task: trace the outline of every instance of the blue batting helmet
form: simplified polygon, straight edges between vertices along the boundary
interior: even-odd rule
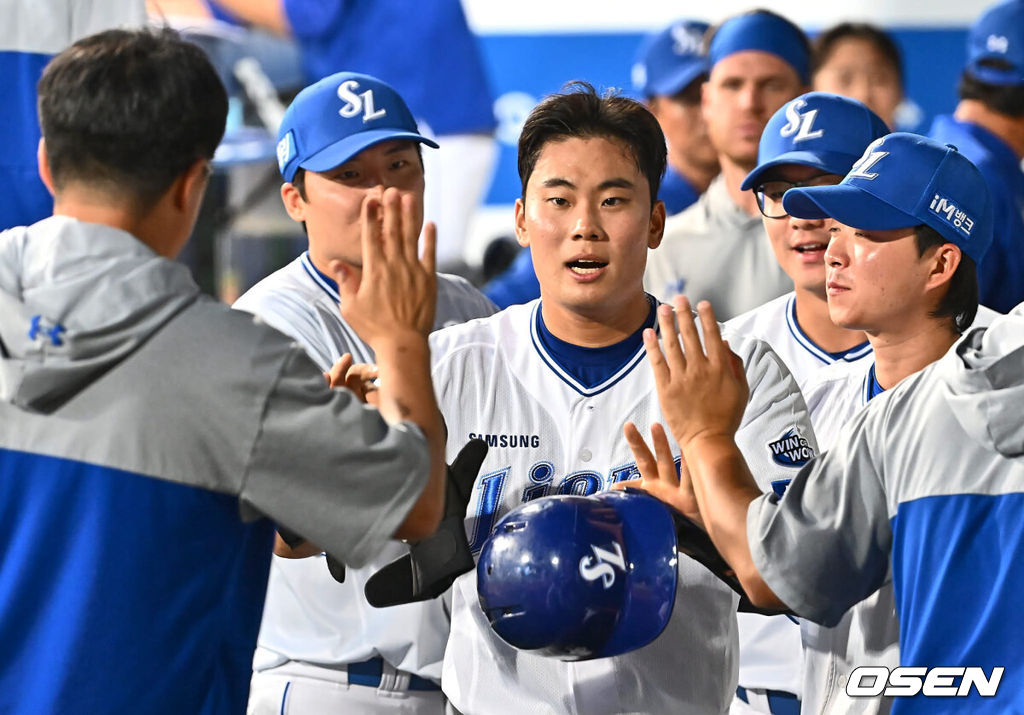
[[[567,660],[584,660],[623,654],[649,644],[664,630],[673,609],[677,576],[676,535],[669,509],[657,499],[638,491],[613,491],[587,497],[565,495],[542,498],[518,507],[499,521],[490,539],[483,545],[477,567],[478,593],[481,607],[496,634],[513,647]]]

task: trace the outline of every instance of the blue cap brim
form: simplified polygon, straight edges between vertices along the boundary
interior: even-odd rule
[[[864,230],[888,230],[912,227],[922,224],[922,220],[893,206],[857,185],[841,184],[840,185],[789,189],[783,196],[783,207],[787,214],[795,218],[816,219],[832,218],[845,225]]]
[[[794,164],[813,167],[842,177],[849,172],[854,163],[860,158],[860,154],[854,155],[836,152],[791,151],[780,155],[758,166],[746,176],[741,185],[741,190],[746,191],[756,188],[762,181],[762,177],[772,168],[782,165]]]
[[[708,72],[708,66],[705,60],[697,60],[670,73],[656,81],[648,83],[645,89],[646,96],[672,96],[689,86],[692,82]]]
[[[603,492],[592,497],[607,503],[620,515],[631,564],[627,577],[627,599],[613,633],[604,646],[590,657],[596,658],[615,656],[635,650],[650,643],[662,633],[672,614],[677,584],[677,557],[675,529],[670,512],[662,502],[642,492],[628,490]]]
[[[407,140],[421,143],[434,148],[438,148],[438,144],[432,140],[417,133],[389,128],[375,129],[354,134],[326,147],[299,164],[300,167],[309,171],[320,172],[332,169],[349,160],[362,151],[376,144],[392,140]]]

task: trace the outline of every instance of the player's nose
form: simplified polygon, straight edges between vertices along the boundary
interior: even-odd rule
[[[844,232],[833,219],[829,219],[829,238],[827,247],[824,255],[825,265],[832,267],[841,267],[846,264],[848,259],[847,244],[847,240]]]
[[[584,240],[601,240],[603,233],[600,222],[599,214],[596,207],[590,204],[590,202],[583,201],[578,204],[574,217],[574,222],[572,230],[572,235],[573,239]]]

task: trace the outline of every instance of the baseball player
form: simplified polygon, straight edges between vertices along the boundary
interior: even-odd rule
[[[758,166],[745,178],[740,188],[754,191],[767,234],[778,263],[793,282],[794,290],[725,323],[726,332],[757,337],[767,342],[785,363],[801,388],[813,372],[836,361],[852,362],[862,360],[872,353],[864,334],[834,325],[829,318],[825,292],[825,269],[823,257],[829,238],[826,221],[798,219],[787,215],[780,204],[785,191],[795,186],[837,184],[871,141],[889,132],[883,122],[861,103],[832,94],[811,92],[786,103],[768,121],[759,144]],[[781,712],[788,704],[792,709],[801,690],[802,652],[799,626],[787,617],[740,613],[739,618],[741,646],[739,699],[766,712]]]
[[[421,131],[441,141],[441,149],[424,158],[430,187],[426,195],[426,215],[438,224],[438,264],[452,272],[466,273],[465,246],[475,210],[484,199],[498,156],[498,145],[494,138],[496,124],[493,95],[487,77],[487,68],[476,37],[468,25],[461,0],[434,0],[411,7],[406,0],[339,1],[307,0],[206,0],[216,15],[239,18],[294,40],[299,50],[306,79],[310,84],[341,69],[354,69],[386,79],[403,97],[421,124]]]
[[[665,208],[656,198],[666,152],[663,135],[652,115],[638,102],[617,96],[599,97],[588,84],[543,100],[527,119],[518,145],[523,197],[516,202],[515,222],[518,239],[533,250],[542,298],[483,319],[439,331],[432,336],[433,373],[452,448],[474,435],[491,445],[465,514],[470,547],[478,552],[500,517],[521,503],[550,494],[591,494],[633,477],[637,470],[617,426],[626,415],[646,426],[661,418],[639,336],[653,324],[657,301],[643,291],[642,278],[648,249],[659,245]],[[478,603],[474,572],[462,575],[453,585],[451,629],[441,683],[454,708],[465,713],[502,712],[511,706],[529,713],[725,713],[735,693],[737,657],[734,593],[696,561],[680,559],[678,607],[662,635],[650,645],[622,656],[570,664],[511,649],[493,633]],[[747,454],[756,464],[763,488],[789,477],[814,449],[814,440],[796,383],[764,342],[741,338],[735,341],[754,389],[739,432]]]
[[[1007,311],[1024,299],[1024,128],[1024,0],[1006,0],[990,6],[968,31],[967,60],[958,85],[959,101],[952,115],[937,115],[928,133],[934,140],[955,145],[985,175],[992,198],[995,226],[993,243],[979,267],[979,289],[981,302],[999,311]]]
[[[708,63],[703,46],[703,38],[709,27],[705,22],[680,20],[645,40],[641,45],[632,73],[634,88],[643,94],[648,107],[665,133],[668,150],[668,161],[658,198],[665,202],[667,216],[677,214],[694,203],[718,173],[719,167],[717,154],[708,137],[708,130],[701,113],[701,88],[708,75]]]
[[[953,148],[913,135],[896,133],[872,142],[839,186],[794,188],[783,197],[784,208],[792,215],[814,219],[832,218],[830,243],[826,254],[829,311],[837,325],[865,330],[874,346],[873,360],[821,369],[809,379],[805,392],[821,445],[826,449],[834,443],[836,433],[873,397],[944,355],[974,319],[978,307],[976,265],[991,240],[991,204],[984,181],[977,169]],[[885,584],[828,627],[805,622],[802,627],[805,649],[804,706],[812,712],[888,712],[890,699],[851,699],[845,691],[849,676],[857,666],[897,666],[899,630],[891,584]],[[947,212],[945,207],[955,202],[955,210]]]
[[[645,488],[703,519],[710,535],[739,576],[752,600],[763,607],[790,605],[796,613],[826,625],[838,625],[846,611],[891,579],[897,598],[900,665],[915,667],[910,680],[893,703],[892,713],[1008,713],[1024,709],[1024,679],[1017,663],[1022,636],[1018,586],[1024,579],[1017,548],[1024,545],[1020,525],[1024,519],[1024,433],[1018,416],[1024,369],[1024,303],[984,328],[973,329],[939,360],[880,394],[839,431],[831,448],[800,471],[782,498],[761,494],[732,438],[747,392],[730,363],[734,360],[715,331],[714,316],[707,303],[700,304],[707,356],[702,352],[686,301],[681,299],[684,361],[677,342],[662,355],[651,337],[652,359],[663,403],[686,407],[672,411],[672,432],[680,441],[692,482],[678,482],[672,460],[656,460],[639,438],[634,440],[638,462],[645,470]],[[853,685],[879,693],[894,682],[885,667]],[[982,667],[982,678],[967,680],[963,666]]]
[[[702,22],[681,20],[645,39],[638,49],[638,56],[632,70],[633,87],[645,96],[647,105],[658,121],[666,137],[668,156],[665,174],[661,182],[658,198],[665,203],[667,216],[677,214],[693,204],[706,189],[719,170],[717,155],[709,141],[707,128],[701,113],[700,101],[701,87],[707,76],[708,66],[702,43],[708,25]],[[524,247],[506,271],[483,287],[483,291],[500,307],[524,303],[539,297],[540,290],[529,249]]]
[[[828,93],[810,92],[787,103],[773,115],[762,134],[759,147],[758,165],[744,180],[740,188],[754,192],[764,226],[779,264],[792,281],[795,290],[726,322],[725,330],[755,336],[769,343],[802,387],[819,368],[839,361],[856,362],[872,354],[865,334],[836,326],[829,317],[826,294],[824,254],[829,240],[828,222],[823,219],[802,219],[789,216],[782,206],[783,195],[791,187],[838,184],[861,155],[868,144],[889,132],[882,120],[860,102]]]
[[[361,363],[375,363],[374,351],[339,313],[340,294],[330,264],[340,259],[357,271],[362,264],[361,233],[366,230],[360,211],[363,199],[386,190],[398,193],[411,209],[410,231],[420,234],[425,177],[418,146],[436,144],[418,133],[414,119],[399,94],[387,84],[364,74],[336,73],[302,90],[288,107],[279,130],[279,166],[285,182],[280,193],[290,216],[304,224],[309,241],[308,251],[249,290],[234,304],[296,340],[325,373],[346,353]],[[407,550],[395,542],[364,568],[347,570],[343,584],[332,578],[320,555],[307,559],[274,558],[256,657],[250,705],[250,713],[278,713],[283,707],[310,713],[355,709],[364,712],[440,713],[444,700],[438,684],[449,621],[442,601],[434,600],[382,610],[369,607],[362,590],[368,576]],[[494,313],[494,306],[464,279],[439,273],[435,328]]]
[[[0,710],[9,715],[120,713],[237,713],[244,712],[276,523],[314,541],[351,566],[363,565],[391,538],[423,539],[437,528],[444,505],[443,429],[429,376],[427,334],[433,319],[435,284],[430,233],[422,260],[416,254],[416,234],[386,201],[383,225],[368,227],[362,283],[346,279],[340,287],[347,319],[374,346],[381,374],[379,411],[361,404],[348,390],[329,390],[321,372],[289,338],[203,295],[186,268],[173,260],[192,232],[227,113],[227,94],[202,50],[169,31],[109,31],[80,40],[49,63],[38,85],[43,142],[38,148],[41,178],[55,195],[54,216],[0,234]],[[374,196],[363,202],[364,213],[378,212],[382,202]]]
[[[809,44],[803,32],[790,21],[768,10],[756,10],[729,18],[708,33],[706,40],[710,72],[701,94],[702,110],[711,143],[717,151],[721,170],[697,202],[667,222],[664,245],[650,256],[644,286],[663,301],[683,292],[714,301],[722,318],[734,317],[790,290],[789,281],[778,265],[766,239],[753,195],[739,189],[743,179],[757,164],[758,141],[766,123],[780,106],[809,89]]]

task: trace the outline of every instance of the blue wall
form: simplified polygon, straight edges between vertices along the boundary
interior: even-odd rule
[[[606,34],[481,35],[480,42],[496,99],[495,112],[499,122],[498,135],[500,146],[499,161],[487,200],[487,204],[500,205],[512,203],[519,196],[520,188],[516,167],[516,143],[522,122],[535,103],[546,94],[557,91],[567,80],[585,79],[599,88],[617,87],[633,95],[630,74],[636,50],[643,36],[638,33]],[[900,128],[926,132],[934,115],[951,111],[956,102],[956,86],[965,56],[966,29],[912,29],[904,28],[889,30],[903,52],[907,95],[920,109],[918,122]]]

